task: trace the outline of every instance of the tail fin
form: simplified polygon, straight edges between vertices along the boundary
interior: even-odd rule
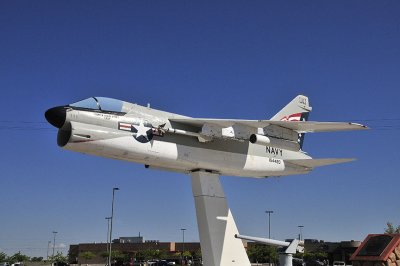
[[[274,116],[270,119],[272,120],[279,121],[307,121],[308,119],[309,113],[312,109],[313,108],[309,105],[309,101],[307,96],[302,95],[298,95],[289,103]],[[299,135],[298,141],[300,145],[301,150],[303,145],[304,139],[304,133],[300,134]]]
[[[269,120],[282,121],[303,121],[303,118],[305,118],[304,122],[305,121],[306,121],[308,117],[308,113],[312,110],[312,108],[309,104],[309,102],[308,97],[302,95],[298,95],[289,103],[274,116]]]

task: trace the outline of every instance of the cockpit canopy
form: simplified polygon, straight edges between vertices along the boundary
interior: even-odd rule
[[[124,101],[119,100],[111,98],[103,97],[92,97],[77,102],[69,105],[71,107],[75,107],[79,108],[95,110],[108,112],[112,112],[125,113],[127,112],[126,108],[124,108]]]

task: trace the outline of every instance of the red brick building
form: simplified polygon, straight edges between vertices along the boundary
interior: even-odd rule
[[[75,264],[102,264],[107,262],[108,253],[107,244],[105,243],[81,243],[83,244],[70,245],[69,256],[69,262]],[[112,243],[112,250],[120,252],[122,254],[127,255],[131,258],[136,258],[137,253],[141,251],[150,250],[156,250],[163,251],[172,258],[176,253],[180,253],[183,249],[183,243],[171,242],[167,242],[150,241],[142,243]],[[200,248],[200,242],[184,242],[184,250],[193,253],[199,252]],[[89,253],[95,256],[84,256]]]

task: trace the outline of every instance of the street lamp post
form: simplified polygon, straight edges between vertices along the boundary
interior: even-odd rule
[[[107,229],[107,235],[106,239],[107,247],[107,255],[109,251],[109,242],[110,226],[110,221],[111,217],[105,217],[105,218],[107,221],[107,226],[108,224]]]
[[[271,230],[270,226],[271,224],[270,220],[271,214],[274,212],[270,210],[268,210],[264,212],[268,214],[268,229],[269,235],[268,233],[268,238],[271,239]]]
[[[186,229],[184,228],[179,229],[182,231],[182,237],[183,241],[182,244],[183,242],[182,250],[181,259],[181,263],[183,263],[184,255],[185,248],[185,244],[184,233]]]
[[[304,228],[304,226],[302,225],[300,225],[298,226],[300,230],[299,239],[301,241],[303,237],[302,236],[302,228]]]
[[[114,205],[114,201],[115,191],[119,190],[119,188],[115,187],[112,191],[112,201],[111,218],[110,226],[109,241],[109,250],[108,265],[111,266],[111,262],[112,244],[112,233],[113,223]]]
[[[52,232],[54,236],[53,241],[53,245],[52,256],[54,260],[55,245],[56,234],[59,232],[54,231]]]
[[[47,250],[47,261],[49,258],[49,249],[51,242],[52,241],[48,241]]]

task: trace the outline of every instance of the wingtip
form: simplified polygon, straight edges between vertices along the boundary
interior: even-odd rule
[[[362,124],[350,122],[349,121],[349,125],[356,126],[360,129],[362,130],[366,130],[371,129],[367,126]]]

